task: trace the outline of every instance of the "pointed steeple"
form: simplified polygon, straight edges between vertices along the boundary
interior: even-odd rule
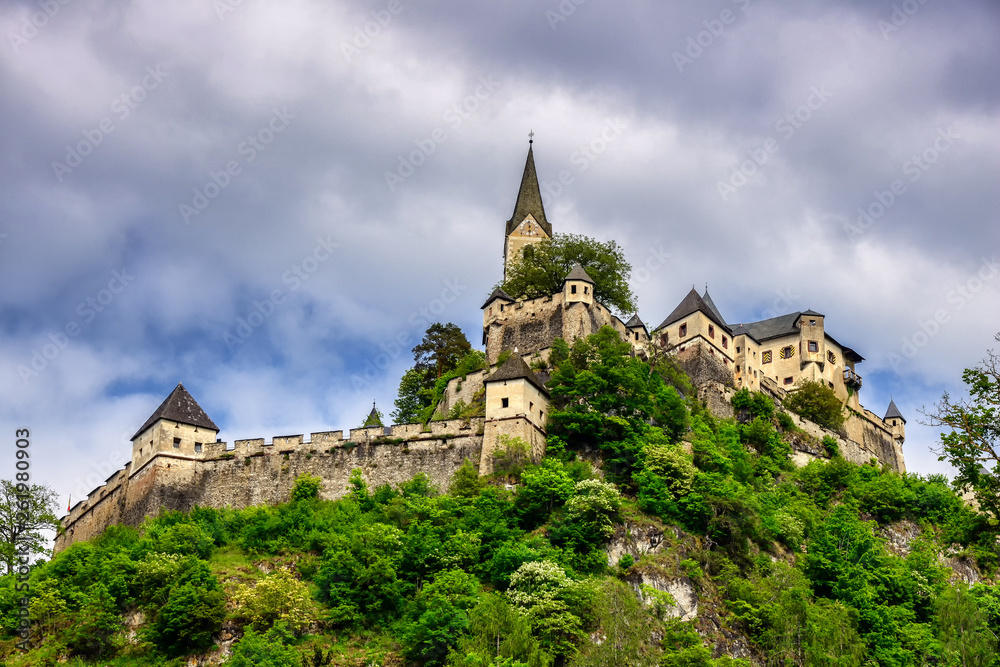
[[[715,316],[722,324],[726,324],[726,323],[720,312],[709,294],[708,289],[707,282],[705,290],[703,297],[702,296],[703,300]]]
[[[180,382],[171,393],[160,405],[139,429],[132,438],[133,442],[140,435],[159,420],[163,419],[193,426],[204,428],[218,432],[219,428],[208,416]]]
[[[894,400],[890,399],[890,403],[884,418],[883,417],[883,421],[887,421],[892,418],[897,418],[903,421],[904,425],[906,421],[905,419],[894,402]]]
[[[553,235],[551,225],[546,219],[533,156],[533,151],[530,140],[526,162],[512,218],[507,222],[505,234],[509,236],[530,213],[549,238]]]

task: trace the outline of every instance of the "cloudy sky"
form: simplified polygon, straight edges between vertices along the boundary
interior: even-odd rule
[[[616,240],[628,254],[642,319],[657,325],[691,287],[706,285],[728,321],[741,322],[809,308],[825,313],[829,333],[864,355],[862,403],[881,415],[892,395],[909,421],[905,451],[911,471],[946,471],[929,451],[937,432],[916,422],[945,389],[961,393],[960,372],[983,357],[1000,327],[998,78],[1000,10],[994,2],[878,1],[493,2],[189,0],[5,0],[0,9],[0,404],[0,437],[13,444],[15,428],[31,429],[34,479],[76,499],[128,458],[130,435],[180,381],[221,427],[224,440],[356,427],[376,400],[387,414],[414,345],[430,321],[454,321],[479,344],[482,301],[501,274],[504,221],[510,218],[531,130],[548,218],[556,231]]]

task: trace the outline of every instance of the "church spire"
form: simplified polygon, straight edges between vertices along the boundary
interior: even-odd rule
[[[513,214],[506,226],[506,235],[510,235],[525,219],[530,214],[549,238],[552,234],[551,226],[546,219],[533,156],[533,139],[531,137],[525,166]]]

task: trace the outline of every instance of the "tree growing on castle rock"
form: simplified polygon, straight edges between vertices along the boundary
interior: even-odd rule
[[[553,238],[526,245],[522,248],[517,261],[508,266],[506,281],[497,285],[510,295],[530,299],[552,295],[562,289],[563,281],[576,263],[581,264],[594,282],[594,294],[598,301],[622,314],[637,311],[636,299],[628,283],[632,267],[626,260],[622,249],[613,241],[604,243],[582,235],[556,234]]]
[[[429,385],[433,386],[434,381],[456,367],[461,359],[471,350],[471,345],[461,329],[453,323],[442,324],[434,323],[427,329],[421,342],[413,348],[414,358],[416,363],[414,368],[427,374],[431,379]]]
[[[828,429],[838,431],[843,427],[845,417],[842,403],[833,390],[820,382],[810,381],[804,381],[784,400],[784,407],[798,414],[802,417]]]

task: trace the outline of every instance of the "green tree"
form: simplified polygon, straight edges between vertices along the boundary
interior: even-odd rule
[[[467,634],[459,639],[457,647],[450,652],[448,664],[453,667],[549,667],[553,660],[552,656],[543,650],[539,642],[532,634],[531,625],[526,616],[521,613],[500,594],[490,593],[483,596],[469,614],[470,620]]]
[[[41,531],[58,529],[58,520],[54,513],[56,506],[56,493],[51,489],[42,485],[0,480],[0,554],[8,574],[13,573],[19,563],[24,564],[34,556],[48,554],[47,539]],[[17,454],[28,451],[18,449]]]
[[[995,522],[1000,520],[1000,356],[990,350],[980,364],[963,372],[962,378],[968,389],[969,398],[954,400],[946,391],[931,413],[924,412],[928,425],[950,428],[950,433],[942,433],[940,439],[939,460],[949,462],[957,471],[954,481],[956,487],[973,491],[982,511],[989,513]],[[1000,342],[1000,332],[995,337]]]
[[[637,311],[636,298],[628,284],[632,267],[625,259],[623,250],[613,241],[604,243],[582,235],[556,234],[553,238],[526,245],[522,248],[517,260],[508,266],[506,280],[497,286],[513,297],[537,298],[551,295],[561,290],[565,278],[576,263],[581,264],[594,281],[594,297],[606,306],[624,314]]]
[[[424,387],[433,386],[434,381],[455,368],[467,353],[471,351],[471,345],[465,335],[459,327],[452,323],[443,324],[439,323],[434,323],[427,329],[421,342],[413,348],[415,363],[414,369],[424,373],[430,384]]]
[[[304,500],[316,499],[322,484],[322,480],[320,477],[306,473],[302,473],[295,480],[291,494],[291,500],[295,501]]]
[[[382,413],[377,409],[373,402],[373,408],[367,416],[361,427],[364,428],[384,426]]]
[[[290,631],[299,633],[318,619],[318,611],[306,584],[293,576],[288,570],[278,569],[251,585],[239,583],[232,597],[237,616],[252,624],[256,630],[267,630],[278,622],[283,622]]]
[[[813,381],[803,381],[792,391],[784,401],[784,407],[798,414],[802,417],[830,430],[840,430],[843,426],[845,417],[842,403],[833,390],[821,382]]]
[[[429,404],[430,400],[425,391],[427,373],[412,367],[405,373],[400,382],[398,395],[394,402],[395,408],[391,415],[394,424],[407,424],[419,422],[423,411]]]
[[[469,610],[475,606],[481,586],[475,577],[460,570],[455,569],[440,573],[416,595],[408,611],[402,635],[405,657],[431,667],[438,667],[445,664],[449,651],[454,647],[469,625]]]
[[[301,663],[300,655],[293,645],[293,634],[280,623],[265,633],[258,633],[251,629],[247,630],[243,637],[233,645],[232,655],[226,663],[227,667],[298,667]]]
[[[226,615],[226,600],[218,581],[203,561],[196,561],[179,578],[175,587],[171,590],[166,604],[159,610],[150,630],[151,639],[168,656],[178,656],[206,650],[212,645],[212,635],[220,630]]]

